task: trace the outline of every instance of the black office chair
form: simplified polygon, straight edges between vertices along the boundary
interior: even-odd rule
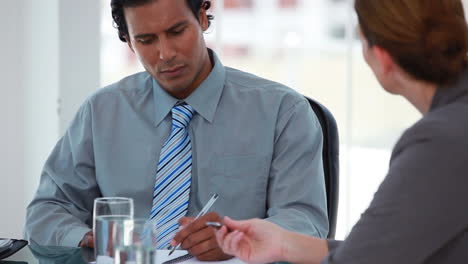
[[[310,98],[306,97],[320,122],[323,134],[323,151],[322,155],[326,188],[327,204],[329,224],[329,231],[328,238],[335,238],[337,215],[339,192],[339,141],[337,124],[331,112],[323,105]]]

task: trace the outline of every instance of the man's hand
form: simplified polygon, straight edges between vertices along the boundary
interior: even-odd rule
[[[205,261],[212,261],[225,260],[231,258],[232,256],[225,254],[220,248],[217,243],[214,229],[206,226],[206,221],[221,221],[221,217],[215,212],[211,212],[195,220],[193,217],[184,217],[179,220],[180,229],[171,242],[171,246],[175,246],[179,243],[181,243],[181,247],[197,258],[198,260]]]
[[[86,233],[81,241],[80,240],[79,247],[85,247],[94,248],[94,242],[93,233],[94,232],[90,231]]]

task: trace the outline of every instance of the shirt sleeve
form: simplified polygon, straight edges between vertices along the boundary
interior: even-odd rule
[[[468,212],[460,207],[460,202],[468,199],[466,188],[466,150],[456,145],[462,145],[448,135],[438,137],[448,132],[437,133],[433,130],[445,130],[444,125],[437,128],[426,128],[413,131],[411,139],[403,138],[403,144],[398,144],[391,163],[388,174],[376,193],[369,207],[363,214],[345,241],[336,248],[323,263],[345,263],[349,264],[358,263],[362,264],[371,263],[426,263],[430,257],[465,229],[468,221]],[[428,135],[428,131],[435,135]]]
[[[321,126],[318,120],[307,101],[303,99],[292,106],[281,115],[278,120],[275,133],[274,152],[270,169],[267,204],[268,203],[267,219],[289,230],[318,237],[325,238],[328,233],[328,224],[325,185],[322,158],[322,146],[323,142]]]
[[[92,211],[94,198],[100,196],[100,192],[96,182],[94,162],[92,134],[92,124],[89,101],[80,108],[80,109],[65,134],[59,141],[48,158],[42,172],[39,187],[34,198],[27,208],[26,224],[25,231],[26,238],[40,245],[66,246],[77,247],[85,233],[89,231],[92,224]]]

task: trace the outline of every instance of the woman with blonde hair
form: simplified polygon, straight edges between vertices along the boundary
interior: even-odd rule
[[[364,58],[385,90],[393,94],[401,95],[422,113],[423,117],[403,134],[393,150],[388,173],[375,195],[369,207],[344,241],[329,241],[290,232],[264,220],[235,221],[225,217],[224,225],[217,233],[218,242],[226,253],[234,255],[247,262],[258,263],[281,261],[297,263],[371,263],[375,264],[390,263],[468,263],[468,147],[468,72],[467,67],[468,31],[461,0],[356,0],[355,5],[360,27]]]

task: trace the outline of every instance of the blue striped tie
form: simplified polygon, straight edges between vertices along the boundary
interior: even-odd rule
[[[157,240],[159,249],[167,248],[168,244],[178,230],[178,220],[186,214],[188,206],[191,181],[192,163],[192,152],[190,136],[187,129],[194,112],[193,108],[186,104],[180,104],[172,107],[172,126],[171,133],[169,137],[162,147],[157,171],[153,197],[153,205],[150,218],[155,220],[157,224]]]

